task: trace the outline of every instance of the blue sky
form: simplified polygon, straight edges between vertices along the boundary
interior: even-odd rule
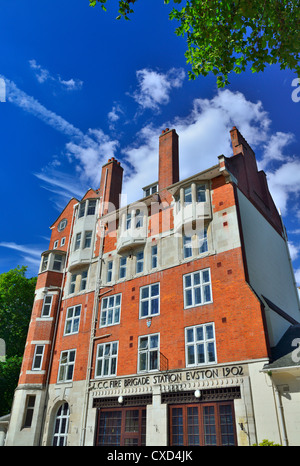
[[[120,160],[125,169],[124,188],[128,202],[142,198],[142,187],[157,180],[158,136],[165,127],[175,128],[180,138],[180,175],[182,179],[217,163],[218,154],[231,155],[229,131],[235,124],[255,151],[261,169],[266,171],[271,192],[281,212],[287,229],[292,260],[298,285],[300,285],[300,144],[299,139],[300,85],[295,74],[275,66],[267,68],[264,73],[256,74],[249,72],[230,78],[231,84],[223,90],[217,89],[214,75],[189,81],[187,74],[189,67],[185,61],[186,40],[174,34],[176,23],[167,18],[172,5],[165,6],[162,0],[139,0],[130,21],[116,21],[118,0],[110,0],[106,14],[98,7],[90,9],[88,0],[58,1],[45,2],[31,0],[30,5],[20,0],[12,0],[1,4],[0,27],[0,76],[6,84],[6,102],[0,102],[0,132],[2,217],[0,240],[0,274],[19,265],[28,265],[28,276],[37,275],[41,252],[48,249],[50,234],[49,227],[72,196],[79,198],[91,187],[98,188],[101,167],[112,155]]]

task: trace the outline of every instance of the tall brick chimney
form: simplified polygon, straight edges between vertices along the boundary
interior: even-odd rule
[[[163,131],[159,138],[159,183],[158,187],[160,191],[164,189],[168,186],[179,181],[179,165],[178,142],[178,135],[174,129],[170,130],[168,128]]]
[[[102,167],[100,186],[99,191],[101,198],[103,195],[104,203],[104,207],[103,214],[113,210],[113,206],[115,206],[115,210],[119,209],[120,196],[122,189],[123,169],[118,161],[113,157]],[[107,204],[110,203],[110,205]]]

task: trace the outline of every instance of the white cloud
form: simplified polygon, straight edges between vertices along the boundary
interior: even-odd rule
[[[49,110],[33,97],[27,94],[16,86],[14,82],[7,79],[3,76],[0,75],[5,81],[6,85],[6,96],[8,101],[21,108],[25,111],[32,114],[56,130],[70,137],[83,139],[84,135],[79,129],[75,127],[60,116],[53,112]]]
[[[75,80],[72,78],[68,80],[64,80],[59,77],[58,76],[58,80],[63,87],[67,90],[71,90],[70,91],[79,89],[82,87],[83,83],[83,81],[79,80]]]
[[[111,111],[108,114],[108,119],[111,124],[112,124],[119,120],[121,115],[124,113],[119,104],[114,104]]]
[[[134,179],[129,178],[125,179],[124,189],[131,203],[136,197],[136,186],[144,186],[157,180],[158,172],[158,137],[163,127],[175,128],[179,136],[179,154],[180,177],[183,179],[217,164],[219,155],[232,156],[232,151],[229,130],[236,124],[240,131],[254,149],[269,138],[270,119],[261,102],[254,103],[247,100],[242,93],[228,90],[221,90],[211,99],[195,99],[190,114],[184,118],[178,117],[161,125],[159,129],[152,124],[139,131],[137,144],[123,149],[127,160],[134,168]]]
[[[61,87],[67,90],[76,90],[81,88],[83,84],[83,82],[82,81],[77,79],[75,80],[72,78],[68,80],[66,80],[62,79],[59,75],[56,77],[52,76],[48,70],[44,68],[35,61],[37,60],[31,59],[33,60],[29,60],[29,64],[32,69],[34,70],[35,74],[36,77],[39,83],[43,83],[49,80],[53,82],[58,83],[62,86]]]
[[[268,182],[270,191],[273,197],[276,204],[280,209],[282,214],[285,215],[288,209],[288,202],[293,200],[296,201],[296,197],[300,194],[300,160],[295,160],[284,163],[275,170],[269,172],[267,171]]]
[[[290,254],[292,262],[293,261],[294,261],[298,258],[300,250],[300,246],[294,244],[293,242],[289,241],[288,244]]]
[[[157,110],[160,105],[166,105],[169,101],[172,88],[178,88],[182,86],[185,75],[184,70],[172,68],[167,73],[162,73],[149,69],[143,69],[136,72],[138,83],[138,90],[134,91],[133,97],[142,109],[148,109]]]
[[[29,64],[32,69],[35,70],[35,75],[38,81],[38,82],[42,83],[48,80],[49,79],[53,79],[50,75],[49,71],[45,69],[44,69],[39,65],[37,64],[36,60],[32,59],[33,60],[29,60]]]
[[[37,274],[39,267],[41,259],[41,254],[45,248],[37,248],[36,245],[21,245],[14,242],[0,242],[0,247],[2,247],[17,251],[22,259],[17,259],[22,261],[23,263],[18,265],[26,265],[28,268],[27,273],[32,276]]]
[[[295,278],[297,286],[300,287],[300,268],[298,269],[296,269],[294,273],[295,273]],[[300,289],[298,289],[299,297],[300,299]]]
[[[282,161],[287,161],[290,159],[284,154],[284,150],[290,143],[294,141],[294,135],[290,133],[277,132],[271,136],[269,140],[264,146],[263,158],[260,163],[260,168],[262,169],[266,168],[268,164],[277,161],[284,162]]]

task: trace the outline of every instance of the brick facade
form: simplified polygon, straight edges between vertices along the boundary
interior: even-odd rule
[[[103,166],[99,189],[90,189],[81,200],[72,199],[53,224],[49,250],[43,253],[41,269],[38,278],[35,299],[17,392],[33,393],[36,386],[49,397],[46,411],[41,398],[38,410],[43,423],[34,427],[40,430],[43,445],[51,443],[51,425],[58,405],[54,393],[61,393],[61,403],[68,402],[68,394],[77,398],[72,405],[77,421],[94,417],[92,392],[83,391],[79,397],[75,387],[92,387],[105,378],[97,376],[96,371],[98,345],[118,341],[117,370],[109,378],[121,381],[126,377],[138,378],[147,373],[138,371],[139,337],[159,333],[159,361],[167,361],[167,367],[156,367],[152,374],[169,372],[184,374],[187,369],[220,368],[237,364],[257,363],[270,358],[270,337],[262,299],[249,282],[247,257],[237,192],[241,192],[249,202],[280,237],[284,237],[281,220],[268,190],[264,173],[257,170],[255,154],[235,126],[231,131],[233,157],[219,157],[219,164],[186,180],[179,181],[178,135],[175,130],[165,129],[159,138],[158,192],[145,199],[145,217],[137,230],[135,223],[140,208],[133,203],[128,210],[119,204],[122,187],[123,167],[113,157]],[[214,324],[216,356],[212,364],[187,365],[187,351],[186,328]],[[203,302],[187,307],[184,300],[184,276],[203,270],[209,270],[211,299],[207,303]],[[146,317],[140,315],[142,286],[159,283],[159,311]],[[121,293],[120,320],[110,325],[100,326],[103,300]],[[76,350],[71,387],[58,379],[62,353]],[[79,325],[74,332],[65,333],[67,313],[80,305]],[[86,427],[78,421],[77,436],[73,432],[69,444],[87,444]],[[37,371],[32,367],[36,345],[44,346],[42,365]],[[192,245],[188,257],[184,255],[184,228],[187,224],[192,230],[190,240]],[[195,246],[199,234],[198,225],[206,232],[207,247],[202,250]],[[158,438],[151,423],[153,407],[149,407],[147,417],[148,439]],[[45,296],[52,296],[50,315],[42,316]],[[121,240],[124,233],[140,231],[144,227],[143,237]],[[143,271],[137,272],[138,253],[143,252]],[[126,275],[123,279],[120,275],[121,258],[125,258]],[[157,262],[154,267],[152,262],[153,246],[156,246]],[[236,420],[243,409],[236,403]],[[201,201],[203,205],[202,215],[196,213]],[[101,396],[116,396],[112,392],[101,392]],[[162,424],[166,412],[161,404]],[[167,421],[161,428],[167,436]],[[205,200],[199,198],[198,190],[202,190]],[[234,442],[244,444],[239,436]],[[9,441],[15,443],[13,432]],[[126,216],[132,209],[131,220]],[[171,390],[188,390],[184,387]],[[249,384],[248,374],[244,383]],[[190,196],[188,203],[184,196]],[[252,404],[248,399],[243,402]]]

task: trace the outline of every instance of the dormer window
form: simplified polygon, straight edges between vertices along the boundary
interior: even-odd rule
[[[154,184],[144,187],[143,190],[144,196],[147,197],[157,192],[158,190],[158,183],[154,183]]]
[[[96,207],[97,199],[89,199],[91,200],[86,200],[80,203],[78,214],[78,219],[83,217],[85,216],[94,215],[96,211]]]

